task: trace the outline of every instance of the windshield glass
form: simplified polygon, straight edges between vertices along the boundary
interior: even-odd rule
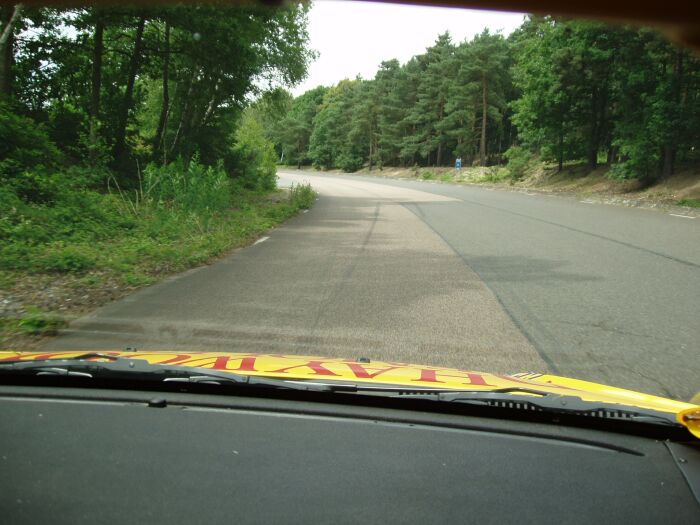
[[[324,358],[363,362],[351,370],[359,380],[374,381],[403,362],[460,370],[462,385],[488,386],[479,373],[518,375],[524,381],[554,374],[688,402],[700,389],[700,219],[700,58],[649,28],[548,16],[355,2],[286,3],[284,7],[192,5],[61,9],[3,5],[0,16],[0,349],[22,351],[171,351],[170,360],[197,351],[313,357],[293,365],[323,376]]]

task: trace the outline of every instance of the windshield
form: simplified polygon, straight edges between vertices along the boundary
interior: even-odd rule
[[[50,354],[57,351],[220,352],[308,357],[304,365],[312,374],[326,368],[323,358],[365,363],[352,370],[362,380],[382,379],[373,362],[459,369],[464,385],[478,386],[471,371],[530,378],[564,376],[688,402],[700,389],[700,219],[700,58],[649,28],[548,16],[352,2],[286,3],[284,7],[191,5],[63,9],[4,5],[0,11],[0,349]]]

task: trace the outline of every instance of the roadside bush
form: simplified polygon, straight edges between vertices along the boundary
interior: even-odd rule
[[[525,149],[518,146],[511,146],[504,154],[504,156],[507,160],[507,167],[510,177],[515,180],[519,180],[523,178],[532,159],[530,152]]]
[[[17,328],[22,332],[34,335],[55,335],[62,326],[66,325],[65,321],[57,317],[32,306],[28,306],[26,315],[17,322]]]
[[[235,172],[236,180],[246,188],[259,191],[270,191],[276,188],[276,163],[277,157],[273,145],[265,136],[262,126],[250,112],[244,112],[238,129],[235,134],[235,144],[233,148],[235,159]]]
[[[317,196],[316,192],[313,189],[310,184],[306,183],[304,184],[292,185],[290,189],[289,196],[290,202],[294,204],[297,209],[309,209],[313,204]]]
[[[156,208],[170,208],[180,211],[187,211],[206,214],[225,210],[231,204],[231,184],[221,164],[214,166],[202,166],[196,157],[187,165],[180,159],[163,167],[152,164],[145,168],[141,191],[133,203],[134,211],[139,203],[146,203]]]
[[[309,185],[294,186],[285,200],[272,199],[258,190],[247,189],[231,180],[221,165],[210,167],[204,166],[195,159],[187,165],[181,160],[166,166],[147,166],[137,190],[122,191],[112,178],[111,192],[105,194],[86,188],[93,175],[88,169],[49,175],[33,172],[22,173],[25,180],[35,182],[45,198],[28,202],[13,184],[0,184],[0,272],[85,273],[94,270],[118,275],[128,285],[137,286],[151,282],[155,275],[177,271],[205,262],[234,246],[239,246],[294,214],[298,209],[311,207],[316,196]]]
[[[680,206],[691,207],[696,208],[700,208],[700,199],[684,198],[685,199],[680,199],[676,204]]]
[[[623,161],[612,165],[608,173],[608,177],[612,179],[622,180],[637,179],[653,179],[658,175],[661,161],[660,145],[649,139],[645,140],[643,136],[636,141],[625,142],[623,141],[618,141],[614,144],[619,148],[620,155]]]
[[[505,181],[509,179],[511,184],[516,180],[512,178],[510,171],[506,168],[499,166],[491,166],[486,169],[485,173],[479,178],[479,182],[492,182],[496,183]]]
[[[344,153],[339,155],[336,162],[339,168],[345,172],[350,173],[354,172],[362,168],[363,162],[363,158],[349,154]]]
[[[90,246],[56,243],[55,245],[50,245],[38,262],[38,269],[51,272],[81,272],[96,267],[97,255]]]
[[[61,154],[50,139],[43,127],[29,118],[17,114],[7,102],[0,101],[0,183],[12,179],[27,169],[41,166],[46,167],[56,166],[61,161]]]
[[[51,108],[49,113],[48,132],[53,142],[63,151],[70,152],[67,154],[75,156],[80,154],[78,145],[81,141],[81,135],[87,134],[87,115],[81,110],[69,102],[60,102]]]

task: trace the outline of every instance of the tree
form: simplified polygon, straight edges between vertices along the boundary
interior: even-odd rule
[[[426,53],[418,58],[422,73],[419,78],[416,101],[407,117],[408,121],[415,127],[411,139],[407,142],[429,165],[434,157],[434,165],[441,165],[443,161],[443,154],[445,147],[446,136],[441,125],[446,116],[445,109],[453,65],[452,58],[455,51],[449,33],[440,34],[433,46],[427,49]]]
[[[319,86],[294,99],[287,114],[280,124],[279,140],[282,146],[283,154],[288,164],[296,164],[299,168],[303,165],[310,163],[309,148],[311,136],[313,132],[315,119],[328,89],[323,86]]]
[[[531,17],[523,26],[515,42],[518,51],[514,73],[514,81],[522,93],[520,98],[513,103],[514,114],[513,119],[518,129],[520,140],[528,147],[539,152],[545,159],[552,157],[556,159],[561,171],[564,161],[570,156],[575,156],[577,143],[575,110],[577,101],[576,84],[576,75],[569,67],[571,60],[570,51],[562,41],[565,36],[560,25],[552,19]]]
[[[12,66],[14,54],[14,33],[20,21],[24,7],[21,3],[11,6],[0,6],[0,94],[7,96],[11,95],[12,91]]]
[[[382,62],[374,80],[374,96],[377,102],[376,114],[376,136],[375,140],[376,150],[375,157],[380,169],[385,165],[398,164],[400,155],[400,144],[404,131],[400,123],[405,117],[408,106],[404,102],[406,84],[403,80],[403,71],[398,61],[394,60]]]
[[[310,138],[309,149],[309,156],[316,166],[326,169],[336,167],[340,167],[349,171],[355,171],[362,166],[364,158],[363,149],[356,137],[354,143],[348,139],[352,124],[352,114],[355,109],[354,103],[358,100],[357,92],[362,82],[361,80],[350,80],[346,79],[327,91],[322,103],[314,120],[314,127]]]
[[[45,122],[50,136],[77,161],[95,163],[111,153],[111,165],[119,171],[120,182],[127,185],[137,183],[135,160],[163,162],[181,155],[186,161],[198,153],[203,163],[214,164],[231,153],[231,137],[244,108],[265,82],[293,85],[303,78],[313,53],[307,47],[308,35],[306,31],[308,5],[295,4],[281,9],[256,5],[236,7],[214,6],[177,6],[162,8],[117,8],[97,7],[70,9],[1,10],[3,45],[9,56],[0,66],[11,64],[15,79],[12,90],[18,108],[39,122]],[[0,73],[11,71],[0,67]],[[3,76],[7,85],[9,73]]]
[[[276,157],[273,145],[265,136],[264,130],[253,108],[247,108],[243,113],[239,126],[235,133],[235,142],[233,149],[238,165],[235,171],[236,178],[247,188],[264,191],[269,191],[275,188],[276,182]]]
[[[510,61],[508,45],[501,34],[491,34],[488,30],[484,30],[481,34],[476,36],[464,50],[461,67],[467,75],[479,84],[481,96],[481,117],[479,151],[480,165],[487,166],[487,144],[489,113],[491,107],[499,109],[505,106],[502,94],[510,81],[509,72]],[[500,112],[495,117],[500,118]]]

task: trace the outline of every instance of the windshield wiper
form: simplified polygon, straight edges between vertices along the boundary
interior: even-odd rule
[[[461,390],[397,387],[353,385],[352,391],[347,385],[339,385],[335,391],[382,396],[426,399],[440,402],[464,404],[468,405],[553,414],[567,415],[665,425],[676,427],[680,426],[674,414],[660,411],[612,403],[588,401],[576,396],[556,394],[527,388],[513,387],[489,390]]]
[[[557,394],[521,387],[513,387],[490,390],[462,390],[408,387],[397,385],[377,385],[358,383],[325,383],[301,380],[288,380],[176,365],[153,364],[143,359],[135,359],[99,353],[88,353],[65,359],[51,359],[31,361],[23,360],[0,361],[0,374],[50,376],[61,376],[85,379],[106,379],[139,380],[151,382],[245,386],[303,391],[375,396],[391,398],[420,399],[474,406],[515,410],[556,415],[556,414],[656,424],[679,427],[675,414],[618,404],[583,400],[579,397]]]
[[[128,358],[99,353],[88,353],[65,359],[50,359],[30,361],[20,360],[0,361],[0,374],[50,376],[61,376],[85,379],[109,379],[138,380],[154,382],[223,385],[235,385],[321,392],[333,391],[333,387],[323,384],[285,380],[227,372],[175,365],[152,364],[145,360]],[[107,361],[98,361],[94,359],[102,359]]]

